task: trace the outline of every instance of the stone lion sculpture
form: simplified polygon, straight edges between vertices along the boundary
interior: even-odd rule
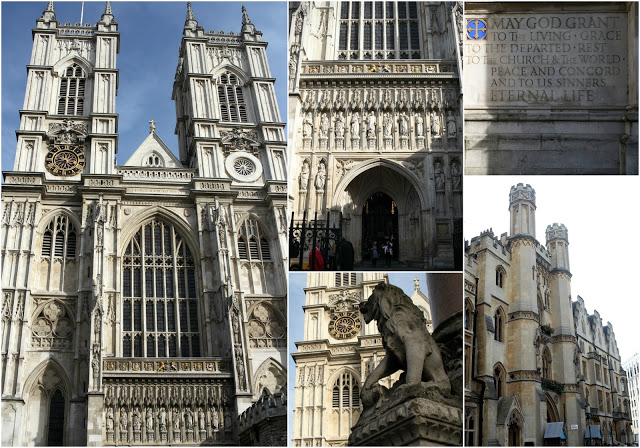
[[[382,337],[386,355],[376,368],[367,376],[363,389],[363,393],[374,386],[381,379],[401,370],[406,371],[405,384],[410,385],[422,384],[428,387],[435,387],[443,394],[449,394],[451,390],[450,381],[444,369],[440,351],[435,341],[426,329],[426,321],[422,312],[401,289],[395,286],[380,282],[376,287],[367,301],[360,304],[360,310],[366,323],[370,322],[375,319]]]

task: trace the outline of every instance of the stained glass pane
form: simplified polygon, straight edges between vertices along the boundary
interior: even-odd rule
[[[184,332],[188,331],[188,327],[187,321],[188,323],[187,306],[186,301],[182,300],[179,303],[180,326],[180,331]]]
[[[189,297],[192,298],[196,297],[195,270],[192,268],[188,269],[187,270],[187,281]]]
[[[201,356],[200,347],[199,336],[198,334],[194,334],[191,338],[191,342],[192,356],[195,357],[199,357]]]
[[[157,326],[157,331],[165,331],[165,317],[164,304],[160,301],[159,301],[156,306]]]
[[[149,331],[154,331],[155,329],[155,322],[154,303],[151,301],[147,301],[146,304],[146,330]]]
[[[134,268],[134,297],[141,297],[141,272],[140,268]]]
[[[166,355],[166,341],[165,336],[161,335],[158,338],[158,357],[165,357]]]
[[[181,335],[181,356],[184,357],[188,357],[189,355],[189,337],[185,335]]]
[[[163,270],[161,269],[156,269],[155,273],[156,277],[156,280],[155,284],[156,286],[155,297],[164,297],[163,288],[164,281],[163,276]],[[146,296],[150,296],[149,291]]]
[[[130,300],[124,300],[123,305],[123,330],[126,331],[131,331],[131,304]]]
[[[176,339],[175,335],[170,335],[168,340],[169,344],[169,356],[172,357],[176,357],[177,355],[177,350]]]
[[[138,334],[138,335],[135,336],[134,341],[134,356],[137,357],[142,357],[142,336]]]
[[[198,324],[197,305],[196,301],[192,300],[189,303],[189,309],[190,327],[190,331],[193,332],[197,332],[198,330]]]
[[[125,335],[123,339],[123,356],[126,357],[131,357],[131,338],[129,335]]]
[[[149,335],[148,337],[147,335],[147,357],[155,357],[155,340],[153,335]]]
[[[168,331],[172,332],[176,331],[175,309],[175,302],[173,301],[168,301],[167,304],[167,319]]]
[[[356,22],[351,24],[350,45],[350,49],[353,50],[358,50],[359,42],[359,24],[360,23]]]
[[[134,331],[142,331],[142,305],[140,300],[136,300],[134,303]]]

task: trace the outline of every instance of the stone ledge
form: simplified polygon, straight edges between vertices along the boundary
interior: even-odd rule
[[[462,442],[462,409],[434,401],[428,398],[417,397],[389,406],[383,406],[386,410],[374,413],[374,415],[362,418],[352,429],[349,439],[349,446],[414,446],[437,445],[451,445],[460,446]]]

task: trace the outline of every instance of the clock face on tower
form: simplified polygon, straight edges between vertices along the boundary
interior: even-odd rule
[[[348,312],[344,312],[332,313],[328,328],[330,335],[339,340],[352,338],[359,334],[362,326],[359,311],[352,311]]]
[[[48,152],[45,158],[45,166],[49,172],[57,176],[72,176],[80,173],[83,169],[85,165],[85,155],[82,145],[66,144],[55,144],[52,151]]]

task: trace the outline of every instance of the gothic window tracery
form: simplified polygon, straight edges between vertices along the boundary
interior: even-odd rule
[[[32,346],[37,348],[56,349],[68,349],[72,348],[72,344],[74,327],[73,318],[65,306],[57,301],[53,300],[45,304],[36,315],[32,328]]]
[[[43,258],[64,258],[75,259],[76,255],[76,232],[72,222],[68,216],[60,215],[52,219],[46,228],[43,235],[43,241],[41,254]]]
[[[248,324],[248,330],[250,347],[255,348],[278,347],[282,347],[286,346],[286,325],[281,315],[272,306],[267,303],[260,303],[253,308],[249,315]]]
[[[263,235],[257,221],[253,219],[246,219],[240,226],[239,236],[237,241],[238,245],[238,254],[240,259],[256,261],[270,261],[271,259],[270,248],[269,243],[265,235]]]
[[[221,120],[227,122],[240,122],[244,123],[248,121],[246,105],[240,79],[233,73],[227,71],[220,76],[218,80],[218,96],[220,107]]]
[[[84,102],[86,82],[86,75],[83,69],[78,64],[74,64],[65,70],[64,75],[61,77],[57,113],[60,115],[83,115],[84,111]]]
[[[550,352],[549,352],[548,348],[545,348],[542,358],[542,374],[543,378],[548,379],[552,379],[551,358]]]
[[[199,328],[198,295],[196,284],[196,271],[194,257],[187,243],[174,226],[158,219],[154,219],[141,225],[139,229],[126,247],[123,263],[123,300],[122,317],[123,331],[122,354],[126,357],[178,357],[201,357]]]
[[[336,287],[345,286],[352,286],[356,285],[356,273],[336,273],[335,276],[335,285]]]
[[[332,407],[335,409],[356,409],[360,407],[360,392],[357,379],[350,372],[344,372],[336,378],[332,392]]]
[[[494,378],[496,398],[501,398],[504,394],[505,373],[502,365],[497,365],[494,369]]]
[[[400,2],[342,1],[340,7],[340,18],[338,28],[338,59],[367,59],[372,57],[371,50],[383,50],[375,54],[375,59],[417,59],[422,57],[422,49],[420,44],[417,2]]]

